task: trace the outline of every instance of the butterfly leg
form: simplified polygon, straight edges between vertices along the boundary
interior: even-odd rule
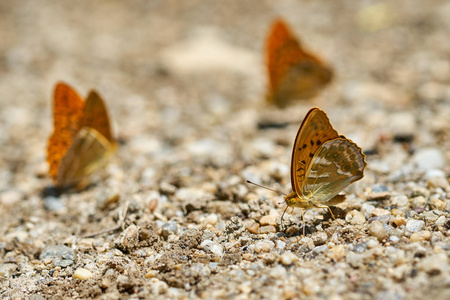
[[[305,237],[305,233],[306,227],[304,216],[303,209],[301,208],[300,207],[301,211],[302,218],[303,230],[303,236],[301,237]]]
[[[289,206],[286,206],[286,207],[282,214],[281,219],[281,223],[280,221],[281,224],[279,225],[282,225],[284,215],[286,211]]]

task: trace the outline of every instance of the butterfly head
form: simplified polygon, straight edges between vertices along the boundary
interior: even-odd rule
[[[311,199],[311,198],[303,196],[299,196],[296,192],[292,192],[292,193],[284,197],[284,198],[286,202],[287,206],[292,207],[309,208],[313,207],[313,205]]]

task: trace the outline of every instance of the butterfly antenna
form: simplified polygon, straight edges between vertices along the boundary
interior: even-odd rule
[[[287,196],[286,194],[280,191],[269,188],[255,183],[248,180],[246,180],[247,183],[252,184],[259,187],[269,190],[282,195]]]

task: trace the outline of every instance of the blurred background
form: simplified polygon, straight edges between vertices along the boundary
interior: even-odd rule
[[[57,81],[66,81],[84,97],[90,89],[96,89],[106,100],[118,138],[126,147],[119,151],[119,164],[131,167],[193,159],[213,161],[217,166],[230,166],[237,160],[252,164],[253,153],[262,158],[274,155],[284,164],[290,164],[289,149],[302,118],[310,107],[317,105],[325,110],[338,131],[353,139],[368,153],[375,154],[374,159],[384,159],[375,168],[393,171],[410,162],[425,169],[430,165],[440,167],[449,159],[450,44],[448,40],[450,28],[450,3],[436,0],[424,4],[420,1],[226,1],[94,1],[1,1],[0,6],[0,126],[1,166],[0,188],[5,189],[12,184],[42,186],[39,180],[46,177],[45,155],[47,139],[52,129],[51,107],[53,88]],[[304,46],[332,65],[336,75],[334,83],[315,99],[296,103],[283,110],[268,107],[264,101],[267,85],[267,77],[264,59],[264,42],[273,19],[281,16],[287,21]],[[297,124],[281,132],[258,131],[258,123],[266,118]],[[423,157],[412,157],[422,149],[431,150]]]

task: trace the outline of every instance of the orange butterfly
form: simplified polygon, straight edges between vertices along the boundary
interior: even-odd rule
[[[271,27],[266,43],[266,55],[269,80],[269,90],[267,93],[267,98],[268,102],[273,103],[280,107],[284,107],[290,100],[297,99],[308,99],[313,97],[329,83],[333,77],[333,72],[331,68],[325,64],[317,57],[303,49],[299,41],[292,33],[288,26],[282,19],[277,19]]]
[[[108,157],[114,152],[116,145],[114,138],[112,136],[108,114],[103,99],[94,91],[90,92],[85,103],[81,98],[71,87],[64,83],[58,83],[55,88],[53,108],[54,130],[49,139],[47,154],[47,161],[49,164],[49,173],[58,187],[67,187],[74,186],[81,187],[85,185],[87,177],[105,164]]]
[[[333,128],[325,112],[314,106],[306,115],[298,131],[294,144],[291,165],[291,181],[293,192],[285,197],[287,207],[297,207],[304,209],[315,207],[328,209],[334,220],[334,217],[329,207],[345,201],[345,196],[338,194],[350,184],[361,179],[366,166],[365,157],[361,148],[352,141],[341,135]],[[303,226],[303,234],[305,234],[305,226]],[[304,223],[303,214],[302,209],[302,218]]]

